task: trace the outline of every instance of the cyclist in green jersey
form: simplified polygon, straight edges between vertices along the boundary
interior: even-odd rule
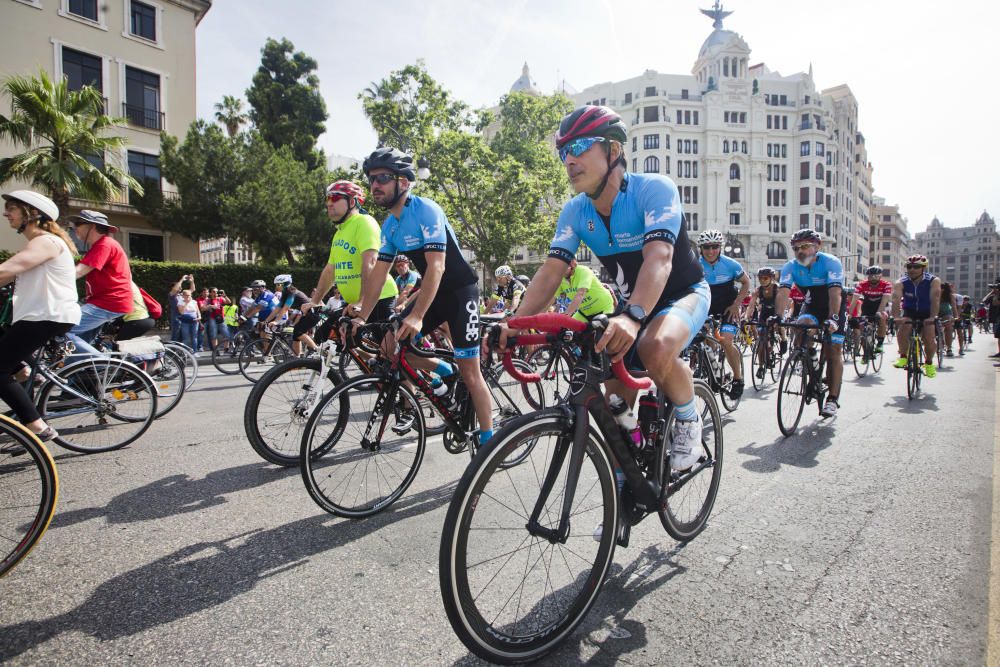
[[[364,190],[354,182],[340,180],[333,183],[327,188],[327,212],[336,229],[332,242],[328,262],[321,273],[317,286],[311,295],[311,302],[302,306],[303,316],[309,315],[318,319],[318,315],[310,311],[321,305],[324,297],[335,282],[345,302],[354,306],[354,315],[361,302],[362,286],[375,265],[381,244],[379,224],[360,208],[364,201]],[[370,319],[372,321],[384,321],[392,314],[398,292],[395,282],[387,275]]]
[[[599,314],[612,314],[614,310],[614,300],[611,293],[598,279],[590,267],[579,265],[575,259],[570,261],[563,279],[555,296],[571,299],[565,313],[581,321],[586,321]]]

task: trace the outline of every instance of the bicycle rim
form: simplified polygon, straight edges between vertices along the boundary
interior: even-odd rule
[[[694,387],[695,399],[699,413],[703,415],[702,447],[703,451],[700,461],[685,472],[675,473],[670,470],[668,451],[666,446],[660,448],[661,474],[661,505],[658,513],[663,527],[672,538],[681,541],[690,541],[703,530],[714,505],[721,479],[723,454],[723,425],[720,411],[710,388],[702,382],[696,382]],[[666,419],[666,430],[668,442],[675,416],[672,408]]]
[[[217,345],[212,352],[212,362],[214,367],[221,373],[228,375],[235,375],[240,373],[239,357],[242,350],[249,341],[245,336],[237,336],[230,340],[225,342],[225,344]]]
[[[357,518],[373,515],[391,506],[408,489],[420,467],[426,446],[425,426],[416,397],[403,385],[396,385],[396,397],[389,401],[384,394],[391,389],[382,375],[370,375],[347,381],[328,394],[306,424],[301,443],[300,459],[303,481],[312,499],[326,511],[338,516]]]
[[[199,370],[199,363],[195,354],[188,348],[182,344],[171,342],[167,342],[163,344],[167,351],[172,353],[181,360],[184,366],[185,380],[185,389],[189,391],[197,379]]]
[[[801,352],[792,352],[783,367],[779,382],[779,388],[777,408],[777,415],[779,427],[783,435],[790,436],[795,432],[803,411],[806,397],[806,372]]]
[[[184,372],[184,362],[176,356],[176,353],[166,350],[156,371],[148,374],[154,385],[157,395],[157,409],[155,417],[159,418],[168,413],[176,407],[184,396],[186,388],[186,378]]]
[[[83,453],[94,453],[119,449],[135,441],[145,433],[154,419],[158,403],[155,386],[147,375],[132,364],[115,359],[92,357],[61,368],[57,375],[74,391],[66,390],[52,382],[47,382],[39,393],[38,406],[43,419],[60,434],[54,441],[64,448]]]
[[[591,430],[573,502],[569,536],[563,544],[532,535],[525,528],[540,493],[540,480],[545,477],[560,439],[572,438],[572,427],[561,411],[552,409],[514,419],[498,434],[492,447],[481,450],[463,475],[449,508],[440,550],[440,579],[443,601],[453,629],[467,647],[482,658],[495,662],[512,663],[538,659],[558,646],[579,625],[598,596],[613,557],[618,517],[614,476],[608,455]],[[537,520],[544,528],[557,528],[564,496],[568,454]],[[504,461],[531,441],[530,454],[520,465],[504,468]],[[603,525],[600,542],[593,538],[596,526]]]
[[[764,385],[764,378],[758,378],[759,369],[764,368],[766,378],[767,352],[763,338],[758,338],[753,347],[751,353],[751,378],[755,390],[760,391]],[[762,361],[760,360],[759,356],[763,350],[766,358]]]
[[[58,478],[54,462],[44,445],[26,432],[24,428],[7,417],[0,415],[0,448],[13,450],[9,453],[0,452],[0,577],[5,575],[24,559],[41,538],[53,517],[58,496]],[[14,453],[19,446],[21,454]]]
[[[869,368],[871,352],[872,349],[868,344],[867,338],[857,343],[860,347],[860,350],[852,350],[853,366],[858,377],[864,377],[867,373]]]
[[[272,368],[288,360],[292,355],[282,342],[277,339],[272,340],[258,339],[248,344],[240,351],[239,360],[239,370],[248,381],[255,383],[265,373]]]

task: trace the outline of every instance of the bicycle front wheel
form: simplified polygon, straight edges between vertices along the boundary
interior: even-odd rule
[[[703,425],[701,442],[703,450],[698,462],[688,470],[677,472],[672,470],[669,460],[669,447],[660,447],[661,475],[661,505],[658,513],[665,530],[674,539],[684,542],[691,540],[703,530],[714,505],[721,479],[723,452],[723,425],[720,410],[711,389],[703,381],[695,381],[694,390],[697,411],[702,415]],[[672,407],[666,419],[666,433],[670,434],[675,418],[675,413]]]
[[[450,504],[444,526],[439,556],[440,586],[446,613],[456,634],[471,651],[485,660],[507,664],[537,660],[556,648],[581,623],[600,592],[613,557],[618,516],[614,470],[604,446],[594,431],[589,434],[573,499],[567,539],[551,541],[526,529],[533,511],[539,505],[538,523],[542,529],[559,529],[574,426],[558,408],[551,408],[509,421],[488,448],[481,449],[463,475]],[[521,465],[506,468],[506,461],[524,448],[531,452]],[[552,475],[552,490],[543,498],[542,481]]]
[[[157,394],[157,405],[156,418],[162,417],[176,407],[184,396],[186,388],[185,366],[183,360],[178,357],[174,351],[166,350],[157,368],[148,374],[154,384]],[[146,363],[148,368],[151,363]]]
[[[334,515],[350,518],[359,518],[373,515],[387,508],[400,498],[412,482],[421,464],[426,444],[425,424],[417,399],[407,387],[377,374],[358,377],[343,383],[325,397],[307,422],[302,436],[299,459],[304,483],[309,494],[320,507]]]
[[[7,417],[0,415],[0,578],[6,574],[24,559],[45,532],[54,514],[58,493],[58,478],[53,460],[44,445],[23,427]]]
[[[735,381],[735,373],[730,374],[725,371],[728,361],[726,359],[726,363],[722,365],[722,372],[723,380],[719,394],[723,405],[727,412],[732,412],[736,410],[741,401],[741,396],[733,396],[732,392],[732,388]],[[738,358],[740,370],[740,377],[745,379],[745,365],[742,353]],[[724,358],[724,355],[720,355],[720,364]]]
[[[552,345],[544,345],[536,349],[529,355],[527,362],[533,371],[541,375],[541,385],[546,405],[555,405],[568,399],[570,378],[572,363],[568,352]]]
[[[758,336],[751,350],[751,376],[753,385],[755,390],[760,391],[764,387],[767,371],[768,361],[771,351],[770,346],[765,336]],[[765,371],[760,374],[760,370]],[[763,361],[760,357],[763,356]]]
[[[783,435],[790,436],[795,432],[803,411],[805,403],[807,386],[807,375],[804,356],[800,350],[791,352],[783,368],[779,381],[777,408],[777,414],[779,429]]]
[[[851,354],[855,371],[858,377],[863,377],[868,374],[873,347],[869,347],[869,342],[867,337],[855,336],[852,340],[852,350]],[[845,341],[845,348],[848,342]]]
[[[184,367],[185,383],[185,388],[189,391],[197,379],[199,370],[199,363],[196,355],[186,346],[181,343],[169,342],[165,342],[164,345],[166,351],[181,360]]]
[[[119,449],[135,441],[145,433],[155,417],[158,404],[156,389],[148,375],[132,364],[115,358],[91,357],[66,366],[58,371],[59,383],[49,381],[44,384],[39,393],[37,402],[42,418],[60,434],[54,441],[67,449],[82,453],[94,453]]]

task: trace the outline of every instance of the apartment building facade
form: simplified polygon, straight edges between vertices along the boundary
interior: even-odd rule
[[[0,22],[11,28],[0,42],[0,57],[6,74],[37,75],[40,69],[68,81],[71,90],[90,84],[102,91],[108,115],[125,118],[128,125],[115,131],[128,139],[128,147],[120,152],[97,157],[127,170],[147,188],[158,188],[170,197],[169,186],[161,177],[159,161],[160,131],[182,137],[196,117],[195,27],[211,7],[211,0],[1,0]],[[127,192],[116,201],[100,202],[71,199],[69,211],[62,211],[63,217],[84,208],[102,210],[120,230],[117,236],[131,258],[199,262],[198,242],[151,226],[131,203],[131,195]],[[5,228],[0,230],[0,248],[19,250],[24,241]],[[14,155],[16,149],[8,143],[0,143],[0,156]],[[4,185],[7,190],[28,185],[11,183]],[[9,109],[10,99],[0,97],[0,104]]]
[[[971,227],[947,228],[936,216],[931,222],[926,231],[915,233],[911,254],[924,254],[930,261],[929,270],[944,281],[952,283],[958,293],[971,296],[976,302],[988,293],[988,285],[1000,279],[1000,235],[997,231],[995,220],[985,210]]]
[[[898,205],[890,205],[881,197],[875,196],[872,201],[869,244],[871,263],[882,267],[884,279],[895,281],[901,277],[906,259],[911,253],[911,238],[909,233],[907,220],[900,212]]]

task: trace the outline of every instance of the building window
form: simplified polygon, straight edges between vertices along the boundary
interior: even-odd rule
[[[651,135],[644,135],[644,149],[648,150],[659,149],[659,134],[653,134]]]
[[[164,247],[163,236],[159,235],[128,232],[129,255],[131,259],[135,259],[160,262],[164,261]]]
[[[632,171],[633,173],[637,172],[637,159],[633,157],[632,162]]]
[[[742,140],[741,145],[741,151],[744,155],[748,153],[748,149],[747,142]]]
[[[740,180],[741,176],[739,164],[733,163],[730,166],[730,171],[729,176],[730,180]]]
[[[740,226],[740,213],[730,213],[730,218],[729,222],[731,226]]]
[[[787,259],[787,251],[785,247],[781,242],[773,241],[767,245],[767,257],[770,259]]]
[[[644,122],[655,122],[659,121],[659,108],[655,106],[649,106],[643,108],[643,116]]]
[[[735,187],[730,187],[730,204],[736,204],[740,202],[740,192],[741,188],[737,186]]]
[[[684,124],[686,124],[690,125],[691,123],[691,111],[689,110],[685,110],[684,113]]]
[[[652,97],[656,95],[656,88],[651,86],[652,87],[646,87],[645,92],[645,96],[648,97]]]
[[[659,173],[659,159],[655,156],[647,156],[644,161],[644,173]]]
[[[633,152],[637,151],[637,137],[633,137],[632,140],[632,150]]]
[[[665,160],[665,166],[664,173],[669,174],[670,174],[670,157],[666,155]]]
[[[126,99],[123,104],[125,116],[131,124],[146,128],[157,130],[164,129],[163,114],[160,110],[160,76],[132,67],[126,67]]]
[[[98,5],[97,0],[68,0],[68,4],[67,8],[69,13],[97,22],[98,20]]]
[[[131,5],[131,34],[147,39],[156,42],[156,9],[149,5],[143,3],[136,0],[132,0]]]
[[[625,94],[624,103],[628,104],[632,102],[632,93],[627,93]]]
[[[159,190],[161,186],[161,178],[159,160],[158,155],[152,155],[129,150],[128,153],[128,164],[129,174],[141,183],[143,187],[147,192],[151,189]]]
[[[66,78],[69,90],[76,91],[87,85],[94,87],[99,91],[103,91],[102,58],[77,51],[63,46],[62,53],[62,60],[63,74]]]
[[[808,180],[810,177],[810,166],[808,162],[800,162],[800,180]]]
[[[809,187],[805,187],[800,189],[800,205],[809,205]]]
[[[729,153],[729,142],[727,138],[723,143],[723,153]]]
[[[810,156],[810,142],[806,141],[800,143],[800,156]]]
[[[824,156],[825,147],[823,142],[816,142],[816,155],[819,156]]]

